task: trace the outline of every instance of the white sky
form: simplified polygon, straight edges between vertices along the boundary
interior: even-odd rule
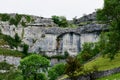
[[[71,19],[76,16],[79,18],[80,17],[84,14],[88,14],[93,12],[96,10],[94,9],[102,8],[103,6],[103,0],[0,0],[0,13],[15,13],[35,15],[40,16],[47,17],[51,17],[52,15],[65,16],[68,18],[66,19]]]

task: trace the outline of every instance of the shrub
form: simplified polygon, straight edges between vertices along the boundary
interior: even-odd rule
[[[29,16],[25,16],[26,19],[29,24],[31,21],[31,17]]]
[[[11,48],[16,47],[16,48],[21,44],[21,40],[17,33],[16,33],[13,39],[12,37],[8,35],[0,34],[0,38],[7,42],[8,44],[8,46],[9,44]]]
[[[99,54],[100,50],[99,45],[99,43],[84,43],[83,45],[83,49],[82,50],[77,56],[79,60],[83,63],[87,61],[96,55]]]
[[[66,50],[64,53],[65,58],[66,58],[70,55],[69,54]]]
[[[81,71],[83,70],[82,67],[82,66],[79,61],[76,57],[71,57],[71,56],[67,58],[65,68],[65,74],[67,74],[71,79],[72,80],[76,80],[75,76]]]
[[[15,18],[11,18],[9,22],[11,26],[12,25],[15,25],[17,28],[18,23]]]
[[[20,42],[21,44],[21,40],[17,33],[15,35],[15,42],[19,44]]]
[[[18,51],[11,50],[0,48],[0,55],[10,56],[21,57],[24,55],[20,52]]]
[[[26,56],[28,55],[28,51],[29,47],[27,44],[24,44],[22,45],[23,49],[22,53]]]
[[[0,70],[10,70],[11,67],[13,67],[13,65],[9,64],[4,61],[2,62],[0,62]]]
[[[48,80],[45,74],[46,73],[39,73],[37,76],[37,80]]]
[[[9,21],[10,17],[10,15],[6,14],[0,14],[1,21]]]
[[[44,57],[41,56],[36,54],[33,54],[24,58],[20,61],[20,68],[22,71],[22,75],[23,73],[24,80],[28,80],[32,79],[33,80],[37,80],[37,77],[40,72],[41,74],[41,70],[42,72],[47,71],[47,67],[48,67],[50,62],[49,61],[49,60]]]
[[[56,80],[58,76],[60,76],[64,74],[65,66],[65,64],[64,63],[60,63],[55,65],[51,68],[50,68],[48,72],[49,80]]]
[[[22,21],[21,24],[23,27],[26,27],[26,22]]]
[[[58,17],[60,16],[52,16],[52,19],[54,23],[55,23],[60,27],[68,27],[68,23],[67,19],[63,16]]]

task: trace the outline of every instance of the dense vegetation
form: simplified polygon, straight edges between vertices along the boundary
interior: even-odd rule
[[[65,66],[65,64],[64,63],[60,63],[55,65],[49,69],[48,74],[49,80],[55,80],[60,76],[64,74]]]
[[[119,0],[113,0],[115,1],[111,0],[104,0],[104,5],[103,9],[99,9],[97,12],[97,19],[101,21],[106,21],[106,24],[107,22],[110,26],[109,27],[109,32],[102,37],[101,39],[102,43],[101,41],[101,48],[102,46],[101,52],[104,54],[109,54],[111,59],[115,57],[113,56],[118,53],[120,49],[120,4]],[[107,38],[105,37],[104,36],[107,36]]]
[[[9,14],[0,14],[0,20],[3,21],[8,21],[10,25],[15,25],[17,28],[18,24],[20,24],[24,27],[26,27],[26,24],[34,21],[30,16],[26,15],[15,14],[14,16],[13,16]]]
[[[11,48],[16,47],[16,48],[21,44],[21,40],[17,33],[15,35],[13,39],[11,36],[2,34],[1,32],[0,34],[0,39],[2,39],[7,42],[7,43]]]
[[[43,77],[46,75],[42,73],[47,71],[47,68],[49,65],[50,64],[48,59],[46,59],[46,58],[36,54],[34,54],[29,56],[28,56],[24,58],[20,61],[20,68],[22,71],[23,79],[26,80],[41,80],[40,76],[41,78],[41,76]]]
[[[5,49],[4,48],[0,48],[0,55],[11,56],[19,57],[23,57],[23,53],[22,53],[18,51]]]

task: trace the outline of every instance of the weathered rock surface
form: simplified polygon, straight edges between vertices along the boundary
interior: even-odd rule
[[[4,61],[10,64],[16,66],[14,67],[18,67],[20,63],[21,58],[19,57],[10,56],[0,55],[0,62],[3,62]]]
[[[82,46],[85,42],[94,42],[98,41],[99,35],[101,31],[106,31],[109,29],[103,24],[99,24],[93,23],[78,27],[79,28],[64,28],[56,27],[56,26],[50,18],[47,19],[47,18],[32,16],[33,17],[35,21],[34,22],[27,25],[27,27],[22,27],[24,26],[18,25],[17,27],[13,25],[9,25],[9,22],[4,22],[0,21],[0,29],[3,34],[10,35],[12,37],[14,37],[15,33],[18,33],[19,36],[23,42],[29,45],[29,52],[34,52],[38,53],[42,52],[50,56],[55,55],[58,53],[64,54],[65,51],[67,51],[72,55],[76,55],[81,50]],[[89,18],[93,18],[95,16],[90,15]],[[20,48],[19,50],[21,50]]]

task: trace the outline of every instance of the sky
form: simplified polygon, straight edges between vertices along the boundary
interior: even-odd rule
[[[78,17],[76,18],[78,18],[84,15],[85,14],[89,14],[95,11],[96,9],[104,7],[103,6],[103,2],[104,4],[103,0],[0,0],[0,13],[13,13],[26,14],[40,16],[49,18],[53,15],[61,16],[65,16],[67,19],[71,19],[76,16]]]

